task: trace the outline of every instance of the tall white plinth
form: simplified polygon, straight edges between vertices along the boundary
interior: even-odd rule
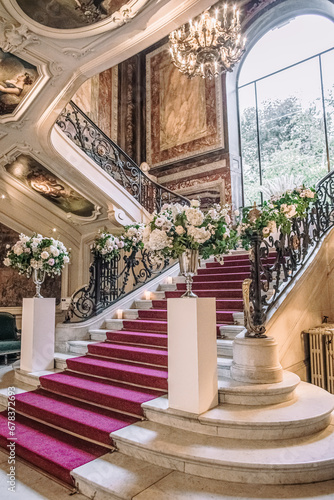
[[[168,316],[168,393],[169,407],[175,409],[196,414],[200,414],[217,405],[218,399],[217,352],[216,327],[216,303],[215,298],[177,298],[167,300]]]
[[[25,371],[29,372],[46,370],[54,368],[54,353],[55,331],[55,298],[23,298],[22,326],[21,345],[21,357],[20,368]]]

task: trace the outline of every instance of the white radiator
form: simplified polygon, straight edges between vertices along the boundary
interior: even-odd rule
[[[323,326],[304,332],[309,334],[309,349],[310,357],[311,379],[311,383],[312,383],[334,394],[334,331],[330,328],[326,329],[325,323]]]

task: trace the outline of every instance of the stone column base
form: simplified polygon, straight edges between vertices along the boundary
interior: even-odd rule
[[[231,378],[237,381],[256,384],[277,383],[283,381],[283,370],[279,362],[278,349],[278,344],[272,337],[264,338],[248,338],[235,338],[233,348],[233,360],[231,368]]]

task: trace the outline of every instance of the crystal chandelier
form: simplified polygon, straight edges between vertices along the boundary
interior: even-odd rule
[[[181,26],[181,28],[172,32],[169,36],[170,51],[174,65],[183,73],[190,77],[199,76],[210,79],[219,75],[227,71],[232,71],[233,66],[239,61],[244,51],[246,37],[241,37],[240,18],[240,13],[236,6],[230,7],[226,3],[222,10],[222,19],[218,20],[218,9],[214,10],[216,15],[212,16],[207,9],[195,22],[190,20],[189,24]]]

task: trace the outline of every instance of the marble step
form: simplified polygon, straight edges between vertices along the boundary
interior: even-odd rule
[[[143,404],[144,415],[150,421],[193,432],[209,435],[237,439],[250,439],[273,440],[296,438],[317,433],[327,427],[330,423],[332,413],[334,409],[334,396],[320,388],[307,383],[301,383],[296,390],[296,396],[294,400],[274,405],[262,406],[255,406],[224,404],[216,407],[200,415],[195,415],[168,408],[168,396],[163,396]]]
[[[218,383],[219,403],[225,403],[236,404],[240,405],[261,406],[282,403],[294,399],[295,395],[295,391],[301,379],[293,372],[283,371],[283,381],[278,383],[270,384],[249,384],[232,380],[230,377],[219,377]]]
[[[60,369],[56,369],[56,368],[48,370],[46,370],[35,372],[28,372],[24,371],[19,368],[15,368],[15,381],[32,386],[33,386],[31,390],[35,389],[36,388],[40,385],[39,378],[39,377],[47,375],[49,375],[63,371]]]
[[[217,360],[218,377],[221,378],[221,377],[228,378],[230,377],[230,371],[232,363],[232,358],[218,357]]]
[[[67,342],[68,350],[69,353],[84,355],[88,352],[88,345],[95,342],[91,341],[84,341],[76,340],[74,341],[69,341]]]
[[[232,358],[233,356],[233,340],[227,339],[217,339],[217,349],[218,355],[219,357]]]
[[[177,288],[176,284],[171,284],[161,283],[159,286],[159,291],[164,291],[162,292],[169,291],[176,291],[177,289]]]
[[[136,300],[135,303],[135,308],[138,309],[144,310],[151,309],[153,305],[152,304],[152,300]]]
[[[123,328],[123,320],[121,319],[106,319],[105,322],[105,327],[107,330],[105,331],[114,330],[122,330]]]
[[[242,325],[224,325],[220,327],[220,333],[222,338],[225,339],[233,339],[246,328]]]
[[[71,474],[74,478],[78,491],[87,497],[96,500],[251,500],[276,500],[284,498],[288,500],[329,500],[334,498],[334,481],[328,481],[321,483],[298,485],[268,485],[240,484],[203,478],[189,474],[150,464],[139,459],[126,456],[119,452],[113,452],[105,455],[73,470]]]
[[[127,427],[111,433],[113,441],[120,452],[132,457],[140,458],[153,464],[202,477],[240,483],[267,484],[299,484],[330,480],[334,478],[334,422],[325,429],[310,436],[273,441],[236,439],[214,436],[209,436],[197,433],[173,428],[153,422],[146,421],[136,423]]]
[[[91,341],[100,342],[101,342],[107,339],[106,334],[110,329],[91,329],[93,330],[89,330],[89,333]]]
[[[74,358],[78,356],[78,354],[69,353],[63,354],[65,353],[55,353],[54,357],[55,361],[55,369],[62,370],[68,369],[67,368],[66,360]]]

